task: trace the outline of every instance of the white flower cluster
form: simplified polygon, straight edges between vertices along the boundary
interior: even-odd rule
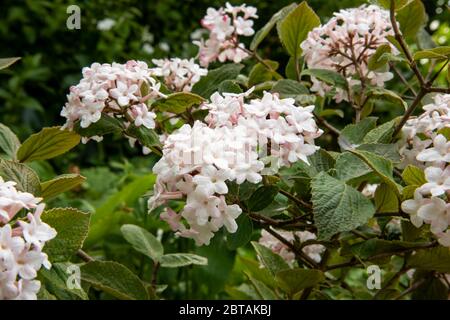
[[[205,120],[209,125],[196,121],[193,126],[185,125],[167,137],[164,143],[163,156],[153,169],[158,178],[154,189],[155,195],[148,200],[150,210],[172,199],[186,199],[186,204],[180,215],[169,209],[162,216],[180,236],[193,238],[198,245],[207,244],[220,227],[225,226],[229,232],[234,232],[238,229],[235,220],[241,212],[239,206],[226,204],[224,196],[228,191],[225,181],[236,181],[239,185],[245,181],[258,184],[262,179],[261,175],[264,165],[259,153],[271,139],[271,156],[278,159],[277,165],[287,165],[300,159],[307,161],[307,156],[313,154],[318,147],[314,146],[314,141],[322,132],[316,125],[312,113],[313,105],[305,108],[294,106],[294,99],[279,99],[277,95],[265,92],[263,99],[255,99],[245,104],[245,99],[250,92],[240,94],[212,94],[210,103],[206,103],[201,107],[210,111]],[[189,225],[189,230],[182,221],[182,219]]]
[[[419,116],[408,120],[402,129],[402,139],[398,141],[399,151],[403,158],[400,167],[403,168],[410,164],[423,168],[436,161],[438,166],[441,161],[448,161],[450,155],[446,149],[446,140],[444,136],[439,136],[437,132],[442,129],[450,127],[450,94],[439,94],[434,97],[433,103],[423,106],[424,112]]]
[[[154,119],[156,115],[148,109],[145,101],[163,96],[160,90],[160,83],[150,76],[151,71],[145,62],[131,60],[124,64],[113,63],[111,64],[104,64],[94,63],[89,67],[85,67],[82,71],[83,77],[78,85],[70,87],[70,94],[67,95],[68,101],[62,109],[61,115],[67,119],[64,128],[72,129],[78,120],[82,128],[88,128],[91,124],[100,120],[102,113],[115,117],[123,121],[126,127],[132,122],[137,126],[144,126],[151,129],[155,127]],[[96,136],[90,138],[100,142],[102,137]],[[89,138],[84,138],[83,142],[89,141]],[[148,92],[144,97],[141,92]]]
[[[335,71],[347,78],[350,86],[357,85],[363,80],[382,87],[385,81],[391,80],[393,76],[390,72],[380,71],[372,71],[368,69],[369,59],[380,45],[390,44],[386,37],[394,34],[389,19],[389,12],[373,5],[356,8],[341,10],[335,14],[327,23],[310,31],[307,38],[301,45],[306,63],[310,69],[325,69]],[[332,87],[312,77],[313,86],[310,88],[322,96],[331,91]],[[335,98],[337,102],[348,99],[348,93],[341,89],[336,89]],[[393,54],[398,51],[391,45]]]
[[[202,26],[210,31],[208,40],[193,41],[199,48],[199,61],[202,66],[207,66],[212,62],[218,60],[222,62],[229,60],[237,63],[248,57],[244,44],[239,43],[239,36],[250,36],[254,34],[253,23],[253,18],[259,18],[256,14],[257,8],[243,4],[239,6],[233,6],[226,2],[225,8],[222,7],[217,10],[213,8],[208,8],[206,16],[202,20]]]
[[[194,62],[194,59],[188,59],[173,58],[171,59],[153,59],[152,61],[157,67],[150,69],[153,75],[158,77],[162,77],[167,87],[171,90],[177,92],[190,92],[193,85],[199,81],[201,77],[207,75],[208,70],[200,67],[199,65]]]
[[[39,204],[42,198],[36,198],[32,194],[18,191],[15,187],[16,183],[11,181],[5,182],[0,177],[0,300],[33,300],[37,299],[37,294],[40,288],[40,282],[36,280],[37,272],[42,265],[49,270],[51,265],[46,254],[42,250],[46,242],[52,239],[56,236],[56,231],[47,224],[41,221],[40,217],[46,204]],[[25,220],[17,220],[13,229],[9,223],[22,208],[28,212]],[[34,208],[34,214],[30,212]]]
[[[281,256],[288,264],[292,266],[295,261],[295,255],[287,245],[283,243],[264,229],[261,233],[261,238],[259,239],[259,243],[264,246],[270,249],[275,253]],[[276,230],[277,233],[290,242],[294,242],[295,238],[301,243],[302,243],[308,240],[316,240],[316,235],[308,231],[300,231],[292,232],[288,231]],[[310,258],[316,262],[321,262],[321,255],[325,249],[324,245],[316,244],[311,244],[303,247],[302,252],[306,254]]]
[[[450,194],[450,142],[439,130],[448,130],[450,126],[450,95],[436,95],[433,103],[423,107],[425,111],[420,117],[409,119],[403,129],[403,138],[400,143],[401,147],[401,153],[404,157],[403,166],[412,163],[423,168],[427,182],[415,190],[414,199],[407,200],[402,203],[402,210],[411,215],[411,221],[416,227],[420,227],[424,222],[430,225],[430,229],[438,238],[440,244],[450,247],[450,232],[448,228],[450,224],[450,204],[447,199]]]

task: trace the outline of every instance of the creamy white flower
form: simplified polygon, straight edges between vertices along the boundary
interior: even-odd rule
[[[21,193],[16,190],[13,182],[4,182],[0,178],[0,198],[3,205],[3,211],[7,205],[11,206],[5,210],[11,210],[7,215],[8,219],[2,222],[7,224],[0,226],[0,300],[21,300],[25,299],[29,300],[36,299],[36,294],[39,290],[40,286],[40,282],[35,280],[37,273],[41,267],[50,268],[51,266],[47,256],[42,250],[46,242],[52,239],[56,236],[56,231],[48,225],[40,220],[40,215],[42,214],[45,204],[36,204],[41,200],[28,193]],[[24,209],[28,213],[26,217],[29,221],[19,220],[14,229],[7,223],[20,209]],[[28,212],[35,208],[34,214]]]
[[[450,166],[447,166],[444,170],[438,167],[427,167],[425,170],[425,177],[428,182],[421,186],[419,190],[420,192],[425,194],[430,193],[434,198],[443,194],[448,190],[450,190]]]
[[[208,7],[206,16],[202,20],[202,26],[209,31],[209,37],[206,41],[202,40],[192,42],[199,47],[199,61],[202,66],[208,66],[208,64],[217,60],[224,62],[228,60],[238,63],[249,56],[243,44],[239,42],[239,36],[252,36],[255,32],[253,28],[253,22],[251,19],[257,18],[256,12],[256,8],[252,7],[247,7],[245,4],[240,6],[233,6],[227,3],[225,8],[214,9]]]
[[[302,53],[309,68],[325,69],[338,72],[347,78],[350,85],[359,84],[361,79],[366,79],[371,85],[383,86],[386,81],[392,79],[393,75],[383,70],[369,71],[368,66],[368,61],[380,45],[386,44],[391,46],[393,53],[397,53],[396,48],[391,45],[387,37],[394,35],[391,25],[388,11],[382,9],[375,5],[364,6],[357,8],[347,9],[336,12],[332,18],[325,24],[310,31],[307,38],[301,45]],[[335,101],[348,100],[347,94],[344,90],[332,87],[313,77],[311,90],[322,96],[335,89]]]
[[[103,114],[115,117],[127,128],[133,123],[137,126],[143,125],[148,128],[155,128],[154,119],[156,115],[148,109],[146,101],[166,96],[160,92],[161,84],[151,77],[151,71],[145,62],[132,60],[122,64],[115,63],[109,64],[94,63],[89,67],[82,68],[83,77],[77,85],[70,88],[70,93],[67,97],[68,101],[62,109],[61,115],[67,119],[63,129],[73,130],[78,121],[83,129],[100,120]],[[90,140],[101,141],[102,136],[83,137],[83,144]],[[144,97],[142,92],[146,92]]]
[[[446,139],[444,135],[440,134],[433,139],[433,146],[422,151],[416,156],[417,160],[427,162],[450,162],[450,142]]]
[[[153,59],[152,61],[157,67],[151,69],[152,74],[158,77],[162,77],[167,87],[174,91],[179,91],[190,92],[193,85],[199,81],[201,77],[206,75],[208,71],[194,62],[194,59],[186,60],[188,59],[171,58],[173,59]]]

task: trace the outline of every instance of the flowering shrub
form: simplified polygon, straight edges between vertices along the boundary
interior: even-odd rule
[[[210,37],[197,42],[199,54],[190,60],[172,57],[147,62],[131,60],[123,64],[95,63],[83,69],[81,82],[71,88],[61,114],[67,121],[62,127],[45,128],[21,143],[6,126],[1,126],[0,146],[8,157],[1,162],[0,175],[7,181],[0,186],[0,297],[5,298],[101,298],[154,299],[165,296],[159,280],[168,281],[170,290],[181,290],[167,277],[158,276],[160,269],[197,265],[214,269],[230,253],[247,277],[225,289],[228,297],[256,299],[430,298],[423,289],[434,285],[437,298],[448,298],[450,265],[450,140],[450,89],[443,73],[450,59],[450,48],[424,45],[426,15],[421,0],[381,0],[377,3],[339,11],[328,21],[323,23],[305,1],[282,8],[258,31],[253,30],[253,20],[258,18],[257,8],[244,5],[209,8],[201,23]],[[108,134],[121,144],[126,137],[132,147],[138,142],[147,158],[155,159],[152,172],[124,186],[123,191],[94,210],[89,229],[89,215],[72,208],[45,210],[34,195],[46,199],[78,187],[86,179],[77,173],[62,175],[42,183],[34,170],[37,161],[48,160],[92,139],[99,143]],[[282,69],[279,62],[260,56],[258,49],[274,27],[290,59]],[[103,246],[104,252],[113,251],[117,237],[133,249],[140,261],[139,268],[131,257],[125,265],[88,254]],[[81,271],[76,287],[56,287],[52,274],[73,266]],[[132,211],[127,204],[149,189],[146,209],[153,225],[146,224],[147,217],[122,213]],[[378,265],[383,271],[376,292],[367,287],[365,266]],[[431,68],[425,73],[418,60],[432,60]],[[13,219],[22,207],[31,213]],[[418,17],[417,24],[407,23],[412,13]],[[45,284],[41,287],[36,279],[37,271]],[[252,35],[248,48],[243,42]],[[157,229],[156,237],[146,229]],[[107,174],[98,179],[106,184]],[[353,281],[359,272],[359,283]]]

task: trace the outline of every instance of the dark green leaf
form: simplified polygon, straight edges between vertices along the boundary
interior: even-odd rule
[[[200,81],[195,84],[192,89],[192,93],[193,93],[205,98],[209,98],[217,89],[218,87],[223,81],[235,79],[239,74],[244,65],[241,64],[225,64],[219,68],[209,71],[207,75],[201,78]]]
[[[121,300],[147,300],[149,297],[146,289],[140,279],[124,266],[116,262],[106,261],[93,261],[87,263],[81,267],[81,276],[82,280],[90,284],[96,288],[105,292]]]
[[[312,191],[312,198],[314,214],[314,220],[318,230],[318,235],[319,239],[329,240],[334,234],[345,231],[349,231],[367,222],[375,213],[375,209],[372,203],[357,190],[323,172],[313,178],[311,183]]]

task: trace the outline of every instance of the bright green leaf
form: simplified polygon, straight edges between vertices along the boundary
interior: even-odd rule
[[[51,180],[47,181],[41,183],[41,197],[47,200],[56,196],[62,193],[70,190],[79,185],[84,181],[85,181],[85,177],[78,174],[64,174],[57,177]]]
[[[61,127],[47,127],[49,128],[44,128],[39,132],[30,136],[29,138],[25,140],[18,150],[17,155],[18,160],[22,162],[30,162],[36,160],[43,160],[52,158],[65,153],[80,143],[80,137],[76,132],[65,130],[61,130]]]
[[[0,147],[10,159],[15,159],[16,157],[16,153],[21,144],[19,140],[15,134],[14,134],[10,128],[0,123]]]
[[[409,185],[416,185],[420,186],[426,183],[427,181],[423,170],[417,167],[412,165],[408,165],[404,170],[402,174],[402,178],[408,186]]]
[[[159,261],[164,252],[163,246],[159,240],[148,231],[140,227],[135,225],[128,224],[121,226],[121,231],[125,239],[132,245],[134,249],[150,258],[155,262]]]
[[[309,32],[314,28],[320,25],[320,19],[309,6],[306,1],[304,1],[293,10],[282,20],[277,24],[277,29],[279,37],[283,45],[291,56],[297,59],[301,56],[302,49],[301,51],[300,45],[306,38]]]
[[[288,265],[283,259],[283,258],[268,248],[258,243],[253,241],[252,244],[262,264],[274,275],[283,270],[289,269]]]
[[[297,5],[294,3],[291,4],[281,9],[271,17],[271,19],[259,30],[258,30],[254,36],[250,45],[250,50],[255,51],[259,45],[267,36],[276,24],[277,22],[281,20],[294,9]]]
[[[179,92],[171,94],[166,98],[158,100],[151,105],[156,108],[162,112],[167,112],[176,114],[180,114],[184,112],[193,106],[201,104],[205,100],[200,96],[192,93],[186,92]]]
[[[161,267],[176,268],[191,265],[208,265],[208,259],[204,257],[195,254],[183,253],[172,253],[163,255],[160,259]]]

